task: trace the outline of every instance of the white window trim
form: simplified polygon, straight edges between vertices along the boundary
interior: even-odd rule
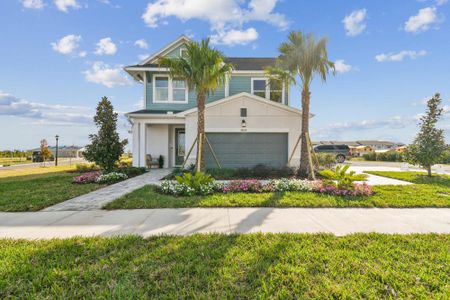
[[[177,101],[173,100],[173,85],[172,80],[173,80],[169,75],[165,74],[153,74],[152,81],[152,89],[153,95],[152,99],[153,103],[159,103],[184,104],[188,103],[188,95],[189,93],[187,84],[185,81],[185,100],[183,101]],[[156,77],[164,77],[168,78],[168,100],[156,100]]]
[[[183,51],[189,51],[185,48],[180,48],[180,57],[184,57],[182,55]]]
[[[251,94],[254,95],[254,86],[253,82],[256,80],[263,80],[266,82],[265,93],[265,97],[263,98],[270,100],[271,102],[270,97],[270,83],[268,83],[268,80],[270,79],[263,77],[252,77],[251,80]],[[285,84],[283,81],[282,86],[282,98],[280,103],[282,104],[286,104],[285,101]],[[274,102],[276,102],[275,100]]]

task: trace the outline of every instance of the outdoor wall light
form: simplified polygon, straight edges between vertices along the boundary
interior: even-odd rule
[[[241,123],[241,127],[244,128],[246,128],[246,123],[245,119],[242,119]]]

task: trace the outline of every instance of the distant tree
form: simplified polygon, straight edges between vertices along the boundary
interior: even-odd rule
[[[98,133],[89,135],[89,137],[91,144],[87,145],[84,153],[83,154],[88,161],[94,162],[104,170],[108,172],[112,171],[116,163],[124,152],[124,146],[129,142],[125,139],[121,141],[117,129],[117,124],[118,114],[114,112],[113,106],[107,97],[102,97],[102,99],[99,103],[96,110],[96,114],[94,117],[94,122],[98,128]]]
[[[45,163],[47,160],[52,154],[48,147],[48,143],[46,139],[42,139],[40,142],[40,153],[43,160],[44,165],[45,167]]]
[[[425,114],[420,119],[420,130],[413,143],[408,146],[405,156],[407,161],[412,164],[418,164],[427,170],[428,176],[432,177],[431,168],[432,166],[442,161],[442,158],[446,149],[446,145],[444,139],[444,130],[436,128],[436,124],[443,113],[443,108],[440,107],[442,101],[438,92],[431,99],[427,101],[427,109]]]

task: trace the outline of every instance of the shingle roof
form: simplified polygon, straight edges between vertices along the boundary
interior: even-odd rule
[[[183,110],[156,110],[142,109],[144,110],[140,110],[128,113],[126,114],[167,114],[168,111],[172,111],[174,115],[175,114],[180,112]]]
[[[224,60],[228,63],[230,63],[234,66],[235,70],[263,70],[267,67],[271,66],[275,66],[276,58],[262,57],[228,57]]]

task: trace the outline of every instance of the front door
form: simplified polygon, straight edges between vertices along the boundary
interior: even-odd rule
[[[185,129],[183,128],[176,128],[175,131],[175,165],[177,166],[182,165],[184,161],[185,151]]]

